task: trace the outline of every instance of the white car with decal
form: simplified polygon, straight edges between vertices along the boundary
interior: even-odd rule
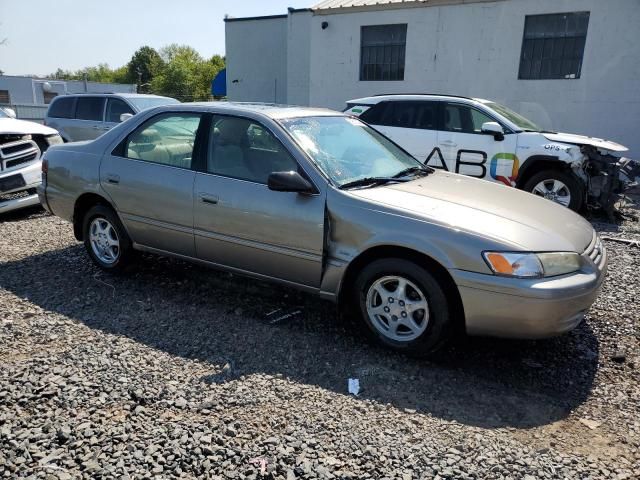
[[[361,98],[348,101],[345,112],[359,117],[393,140],[418,159],[433,167],[483,179],[491,180],[522,189],[560,203],[577,211],[586,203],[603,208],[612,216],[615,202],[626,189],[640,181],[640,163],[620,156],[627,148],[614,142],[585,136],[545,131],[521,115],[500,104],[482,99],[444,95],[416,95],[398,94]]]

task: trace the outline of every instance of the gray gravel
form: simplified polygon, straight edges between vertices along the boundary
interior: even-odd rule
[[[516,479],[567,478],[640,478],[639,283],[640,247],[606,240],[611,268],[605,288],[585,323],[569,335],[546,341],[524,342],[477,339],[462,339],[433,361],[413,360],[367,344],[355,329],[339,323],[332,305],[301,293],[171,260],[146,257],[131,275],[118,278],[97,271],[73,236],[69,223],[34,211],[10,217],[0,228],[0,478],[246,478],[375,478],[404,479],[433,478]],[[618,226],[594,222],[605,236],[640,240],[640,224],[631,221]],[[361,392],[357,398],[347,394],[347,378],[360,378]]]

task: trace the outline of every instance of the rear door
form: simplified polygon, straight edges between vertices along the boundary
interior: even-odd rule
[[[425,162],[437,143],[438,113],[438,103],[431,101],[388,101],[380,103],[363,113],[360,118],[397,143],[418,160]]]
[[[515,155],[517,140],[517,134],[506,131],[502,139],[493,136],[482,132],[482,124],[488,122],[497,122],[494,118],[474,107],[465,104],[453,102],[443,102],[443,128],[438,133],[438,145],[439,151],[432,155],[428,165],[441,168],[445,168],[450,171],[474,177],[497,181],[511,186],[517,176],[518,166],[518,160]]]
[[[192,257],[195,253],[193,233],[193,187],[195,176],[193,167],[201,115],[194,113],[171,112],[156,115],[141,125],[124,139],[113,152],[103,158],[100,170],[100,183],[108,193],[134,242],[155,249]]]
[[[324,194],[310,195],[272,191],[267,186],[267,178],[271,172],[296,170],[305,175],[292,155],[267,127],[252,119],[230,116],[213,116],[206,163],[196,177],[194,191],[194,221],[196,249],[199,258],[213,263],[310,287],[319,288],[321,278],[324,230]]]
[[[103,127],[104,132],[112,128],[121,123],[120,118],[121,115],[127,113],[134,115],[135,113],[133,109],[123,100],[119,98],[111,97],[107,99],[105,117]]]
[[[71,137],[71,141],[93,140],[104,133],[103,127],[103,123],[105,104],[105,97],[95,96],[79,96],[76,101],[75,118],[68,120],[68,125],[66,129]]]

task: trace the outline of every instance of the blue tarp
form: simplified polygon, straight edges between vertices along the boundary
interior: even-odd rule
[[[211,86],[211,92],[213,96],[226,96],[227,92],[226,83],[226,69],[222,69],[216,76],[213,80]]]

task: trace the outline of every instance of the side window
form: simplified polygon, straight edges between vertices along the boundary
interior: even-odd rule
[[[475,109],[471,109],[471,116],[473,127],[474,133],[482,133],[482,125],[487,122],[495,122],[495,120],[487,115],[480,111]]]
[[[382,102],[373,106],[363,113],[361,114],[359,118],[368,123],[374,125],[379,125],[382,117],[386,109],[389,104],[388,102]]]
[[[74,118],[75,114],[75,105],[76,97],[61,97],[53,101],[48,111],[47,116],[55,118]]]
[[[469,108],[460,105],[450,104],[446,104],[444,110],[444,130],[456,132],[465,132],[464,123],[463,119],[465,115],[470,116]]]
[[[77,99],[76,118],[82,120],[103,121],[104,102],[106,100],[102,97],[80,97]]]
[[[133,110],[123,101],[119,99],[115,98],[109,98],[107,104],[107,108],[105,120],[106,122],[119,123],[120,121],[120,115],[127,113],[134,114]]]
[[[422,101],[420,102],[416,102],[417,107],[416,109],[415,124],[413,128],[431,130],[438,130],[438,102],[432,102]]]
[[[207,172],[213,174],[266,184],[270,173],[281,171],[290,171],[298,169],[297,163],[291,155],[269,130],[257,122],[239,117],[214,116],[212,126],[213,130],[209,140],[207,163]]]
[[[390,102],[388,107],[385,111],[380,124],[382,125],[403,128],[415,128],[416,106],[416,102],[409,102],[399,101],[397,102]]]
[[[192,158],[197,131],[200,123],[201,114],[183,113],[175,114],[162,114],[153,118],[133,132],[127,139],[124,151],[127,158],[142,160],[165,165],[189,169],[192,165]]]

